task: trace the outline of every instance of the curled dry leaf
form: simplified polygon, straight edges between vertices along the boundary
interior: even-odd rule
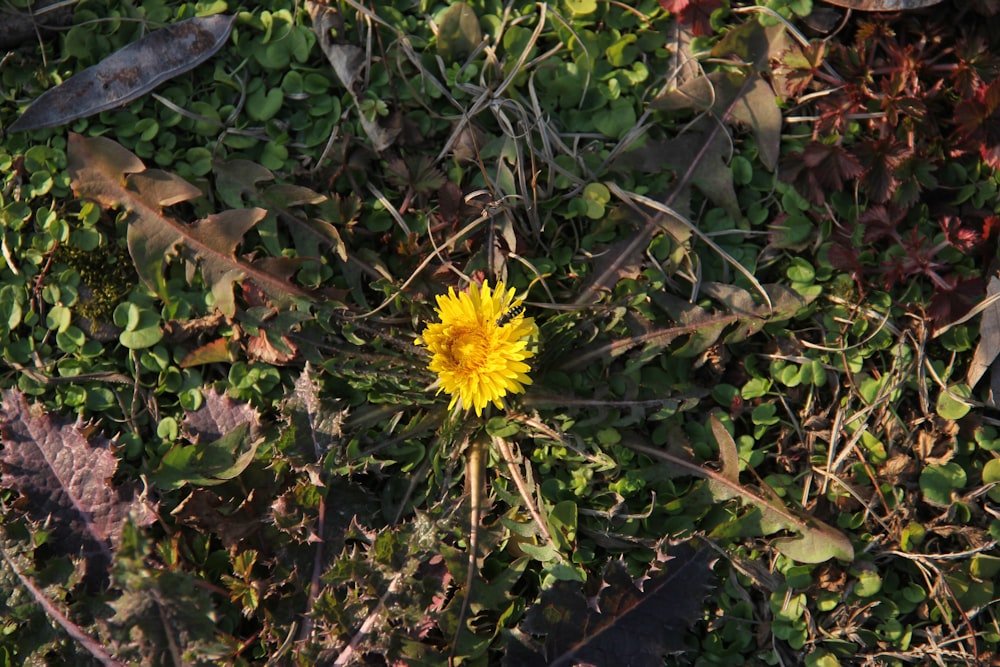
[[[188,19],[155,31],[112,54],[99,63],[72,76],[61,84],[47,91],[37,98],[11,127],[10,131],[25,131],[58,126],[128,103],[151,91],[163,82],[190,70],[206,60],[219,50],[230,34],[236,17],[228,14]]]

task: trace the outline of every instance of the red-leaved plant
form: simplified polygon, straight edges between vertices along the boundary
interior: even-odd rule
[[[781,176],[817,206],[815,215],[822,217],[833,193],[848,193],[859,201],[856,225],[842,224],[830,248],[829,261],[835,268],[851,273],[861,289],[906,287],[918,279],[929,291],[925,314],[938,324],[960,317],[983,293],[982,270],[996,239],[998,197],[989,188],[994,169],[1000,168],[1000,58],[986,48],[989,21],[957,21],[954,14],[939,7],[929,11],[870,15],[857,19],[837,39],[787,51],[773,64],[792,98],[806,96],[815,117],[811,142],[783,157]],[[1000,11],[1000,1],[955,4],[957,12],[976,11],[988,17]]]

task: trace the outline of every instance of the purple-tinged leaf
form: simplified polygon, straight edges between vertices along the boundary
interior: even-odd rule
[[[39,405],[28,405],[24,395],[14,389],[3,392],[0,408],[0,430],[3,446],[0,452],[3,486],[16,490],[27,502],[27,514],[33,521],[48,522],[52,535],[50,541],[59,551],[74,555],[81,555],[88,559],[88,574],[100,577],[110,562],[125,520],[131,515],[138,525],[147,525],[154,520],[153,507],[134,497],[132,489],[113,486],[111,482],[117,466],[117,459],[111,450],[112,442],[98,435],[89,439],[84,434],[84,423],[78,419],[76,423],[48,413]]]
[[[207,443],[217,440],[237,428],[248,425],[251,439],[257,439],[261,426],[260,416],[255,408],[247,403],[234,400],[226,394],[212,388],[204,391],[204,402],[198,410],[186,412],[182,425],[185,436],[193,443]]]
[[[910,10],[920,9],[938,4],[943,0],[823,0],[827,3],[860,11],[884,12]]]

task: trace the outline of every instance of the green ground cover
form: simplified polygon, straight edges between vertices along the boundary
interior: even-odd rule
[[[521,1],[268,3],[72,2],[72,22],[6,53],[0,66],[0,233],[0,386],[0,664],[815,665],[992,664],[1000,643],[995,582],[1000,565],[1000,442],[990,367],[1000,347],[997,270],[1000,67],[996,1],[950,2],[924,11],[846,14],[810,0]],[[162,26],[220,13],[236,17],[215,55],[128,102],[48,129],[9,130],[39,95]],[[437,298],[501,282],[513,297],[456,311]]]

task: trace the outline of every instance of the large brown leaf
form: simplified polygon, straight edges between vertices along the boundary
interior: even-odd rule
[[[298,263],[290,258],[266,258],[252,263],[237,257],[236,250],[246,232],[267,214],[262,208],[231,209],[189,224],[165,214],[162,209],[201,196],[200,190],[180,177],[158,169],[146,169],[139,158],[116,142],[102,137],[85,137],[71,132],[69,140],[68,167],[74,192],[81,197],[95,200],[106,208],[121,207],[128,211],[127,244],[140,278],[153,290],[165,296],[162,273],[164,260],[175,255],[185,259],[188,280],[192,280],[197,266],[214,296],[216,306],[229,317],[235,314],[233,283],[247,277],[270,296],[277,305],[287,304],[292,296],[306,296],[307,292],[290,281]]]

